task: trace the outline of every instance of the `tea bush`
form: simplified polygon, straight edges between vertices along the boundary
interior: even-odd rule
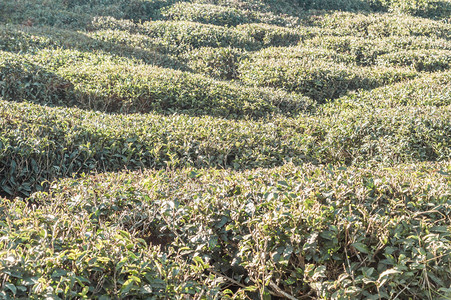
[[[18,53],[39,54],[40,50],[53,49],[75,49],[88,52],[93,51],[97,53],[110,54],[140,60],[144,63],[182,70],[187,69],[178,59],[166,54],[164,49],[159,45],[158,41],[153,40],[146,36],[139,34],[130,34],[129,32],[116,30],[101,30],[93,32],[77,32],[69,30],[60,30],[48,27],[35,27],[27,28],[16,26],[0,26],[0,50]]]
[[[451,60],[451,51],[423,50],[425,51],[413,50],[408,51],[401,51],[382,55],[377,58],[377,63],[381,65],[398,66],[407,66],[411,67],[420,72],[422,71],[433,72],[447,70],[450,68]]]
[[[406,16],[400,17],[396,15],[376,14],[364,15],[366,14],[356,14],[345,12],[335,12],[319,18],[315,23],[322,27],[331,29],[335,31],[336,35],[348,36],[349,35],[375,38],[376,37],[405,36],[413,36],[437,38],[449,39],[451,31],[451,25],[445,22],[439,21],[433,21],[426,19]]]
[[[424,75],[416,79],[382,87],[369,91],[352,92],[335,101],[339,107],[345,106],[348,108],[354,107],[358,108],[363,105],[367,105],[375,107],[388,107],[411,106],[447,106],[451,105],[451,72],[446,72],[442,73]]]
[[[262,296],[373,299],[390,299],[394,297],[445,298],[451,294],[445,283],[450,281],[451,236],[448,217],[451,212],[450,176],[451,167],[449,163],[405,165],[380,170],[287,165],[276,169],[259,169],[245,172],[187,169],[166,172],[150,171],[133,173],[101,174],[76,180],[68,179],[52,184],[51,193],[36,193],[28,200],[40,206],[28,205],[23,200],[5,201],[0,205],[1,269],[9,275],[2,283],[4,296],[43,296],[50,295],[97,298],[103,295],[140,298],[147,298],[150,292],[154,298],[179,298],[201,294],[211,298],[249,295],[249,291],[255,291]]]
[[[67,93],[71,95],[70,99],[75,101],[77,105],[83,108],[112,112],[132,113],[137,112],[145,113],[153,111],[165,114],[170,114],[178,112],[194,115],[209,115],[230,118],[260,118],[272,113],[282,113],[293,116],[312,107],[313,101],[303,96],[275,90],[265,90],[249,87],[244,87],[234,83],[216,81],[204,76],[146,65],[135,61],[106,55],[75,51],[57,51],[42,51],[31,57],[37,64],[45,65],[59,77],[67,83]],[[16,93],[16,87],[8,85],[8,93]],[[17,94],[16,100],[22,100],[21,95],[25,93],[28,86],[24,86],[22,94]],[[43,96],[42,103],[53,102]],[[33,84],[41,84],[32,80]],[[64,102],[64,97],[58,100]],[[19,80],[14,83],[20,84]]]
[[[151,167],[160,168],[169,165],[175,167],[190,165],[200,167],[252,168],[278,166],[289,160],[297,164],[306,162],[323,163],[339,163],[349,165],[381,164],[388,165],[416,161],[445,161],[451,158],[450,105],[439,108],[418,108],[380,109],[376,111],[371,107],[349,110],[333,108],[324,108],[321,117],[305,116],[290,119],[280,116],[273,116],[270,120],[252,121],[222,120],[210,117],[194,118],[185,116],[133,115],[111,115],[64,108],[47,108],[32,104],[1,101],[1,138],[0,167],[1,189],[8,194],[26,194],[41,187],[42,183],[46,180],[94,171],[112,171],[127,168],[131,169]]]
[[[203,24],[184,21],[174,21],[170,22],[166,21],[157,21],[155,22],[147,22],[143,24],[143,32],[153,38],[159,39],[168,47],[172,47],[175,45],[182,51],[186,49],[202,47],[224,47],[233,46],[239,48],[253,48],[258,46],[257,42],[254,40],[244,32],[233,29],[207,24]]]
[[[240,79],[248,84],[258,86],[265,86],[279,88],[304,94],[320,102],[325,102],[326,99],[334,99],[351,90],[362,89],[369,89],[407,79],[416,77],[416,73],[407,69],[400,69],[381,67],[376,67],[356,68],[355,66],[342,64],[320,59],[313,59],[310,57],[304,57],[300,59],[285,59],[261,57],[257,54],[250,59],[241,63],[239,69]]]
[[[0,299],[383,299],[450,299],[451,101],[449,0],[92,0],[0,0]]]
[[[90,1],[78,0],[50,1],[4,0],[0,10],[0,14],[7,22],[14,23],[23,23],[29,26],[44,25],[70,29],[85,29],[94,17],[103,16],[108,16],[120,19],[127,19],[137,21],[146,21],[160,18],[160,10],[179,1],[176,0],[124,0]]]
[[[451,15],[451,1],[427,0],[381,0],[382,4],[390,11],[395,12],[436,19],[447,18]]]
[[[191,164],[200,167],[216,166],[235,167],[269,166],[283,163],[283,155],[299,155],[305,151],[293,142],[299,138],[294,135],[294,130],[284,126],[279,128],[271,123],[244,121],[229,121],[206,117],[200,119],[183,116],[164,117],[157,115],[110,115],[63,108],[47,108],[26,103],[14,103],[1,101],[0,175],[2,192],[9,194],[27,194],[41,187],[42,182],[53,178],[74,175],[95,170],[119,170],[123,168],[163,167],[167,165],[181,166]],[[285,140],[284,136],[292,136],[291,141]],[[309,158],[302,156],[301,160]]]
[[[216,25],[221,26],[235,26],[244,23],[249,23],[253,21],[242,11],[234,8],[209,4],[185,3],[178,3],[169,7],[162,12],[162,14],[166,19],[180,21],[190,21]]]
[[[0,51],[0,94],[4,99],[13,100],[20,100],[24,99],[43,104],[61,104],[68,105],[73,104],[71,93],[73,86],[70,82],[60,77],[55,74],[44,69],[30,61],[20,56]]]
[[[237,26],[237,30],[254,39],[259,43],[264,46],[285,46],[296,45],[299,41],[302,35],[296,31],[291,29],[277,26],[273,25],[263,24],[258,24],[245,24]]]
[[[424,55],[435,49],[432,53],[439,53],[439,55],[445,62],[451,49],[451,45],[448,41],[441,39],[410,37],[390,37],[370,39],[359,37],[334,36],[318,36],[305,41],[304,45],[311,47],[321,47],[326,49],[333,53],[342,54],[346,55],[353,61],[361,65],[374,65],[380,56],[386,55],[399,56],[413,55],[416,53],[424,53]],[[399,51],[405,51],[398,54],[394,54]],[[336,59],[334,61],[340,61]]]
[[[184,59],[186,60],[186,64],[190,67],[192,71],[210,76],[216,78],[225,80],[238,79],[239,75],[238,69],[240,61],[248,57],[247,53],[239,49],[231,48],[215,48],[205,47],[192,50],[184,55]]]

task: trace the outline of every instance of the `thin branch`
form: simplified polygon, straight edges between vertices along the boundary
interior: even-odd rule
[[[291,295],[287,293],[282,290],[272,281],[270,281],[269,284],[270,287],[276,291],[279,295],[291,300],[298,300],[298,299]]]
[[[243,288],[247,288],[248,287],[244,285],[230,277],[228,277],[228,276],[216,271],[217,270],[211,269],[213,268],[208,268],[207,270],[212,273],[216,275],[224,278],[236,285],[237,285]]]

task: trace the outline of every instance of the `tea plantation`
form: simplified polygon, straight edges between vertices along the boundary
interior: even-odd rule
[[[0,299],[433,299],[451,299],[451,0],[1,0],[0,5]]]

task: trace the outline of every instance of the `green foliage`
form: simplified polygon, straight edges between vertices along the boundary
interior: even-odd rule
[[[351,90],[362,89],[369,89],[388,84],[416,76],[415,72],[405,69],[398,69],[382,67],[375,67],[357,68],[351,65],[340,64],[330,61],[319,59],[315,59],[316,54],[299,58],[269,58],[264,51],[262,55],[256,54],[250,59],[240,64],[239,72],[241,80],[249,84],[257,86],[264,86],[287,89],[285,90],[301,93],[318,101],[323,102],[327,99],[334,99]]]
[[[425,55],[430,52],[434,54],[432,60],[436,59],[446,60],[450,53],[451,45],[447,40],[441,39],[422,37],[399,37],[399,36],[368,39],[369,38],[350,36],[335,36],[317,36],[304,42],[305,46],[319,47],[327,49],[330,53],[335,55],[333,61],[341,61],[338,55],[347,55],[348,61],[352,61],[360,65],[374,65],[380,56],[388,55],[399,56],[398,52],[402,51],[402,56],[414,55],[421,54]],[[435,55],[444,58],[434,58]]]
[[[238,84],[216,81],[204,76],[141,64],[133,61],[105,55],[74,51],[63,51],[54,50],[41,52],[31,57],[37,64],[46,65],[47,69],[40,70],[35,66],[25,74],[27,63],[14,62],[14,66],[6,59],[5,67],[0,68],[0,74],[5,80],[0,89],[6,99],[13,100],[35,100],[44,104],[52,104],[77,105],[82,108],[112,112],[130,113],[137,112],[145,113],[153,111],[165,114],[179,112],[194,115],[209,115],[230,118],[242,118],[249,117],[257,119],[273,113],[282,113],[290,115],[296,115],[308,109],[313,103],[310,99],[283,91],[267,90],[239,86]],[[4,54],[9,58],[12,54]]]
[[[42,189],[42,183],[46,180],[94,171],[114,171],[125,167],[131,169],[150,167],[181,166],[243,168],[268,167],[283,165],[287,160],[298,164],[306,162],[325,163],[339,163],[351,165],[379,164],[386,165],[416,161],[448,161],[451,154],[450,105],[439,108],[381,109],[376,111],[369,107],[350,110],[342,110],[336,115],[337,108],[324,109],[320,117],[301,117],[297,119],[288,119],[284,117],[274,117],[269,121],[228,121],[209,117],[195,118],[184,116],[163,117],[158,115],[112,115],[88,112],[76,109],[46,108],[37,105],[12,103],[1,101],[0,133],[1,139],[0,168],[1,188],[7,194],[27,194],[36,189]]]
[[[435,0],[380,0],[382,4],[390,11],[398,13],[402,13],[417,16],[437,19],[444,18],[448,18],[451,14],[451,1]]]
[[[414,50],[407,51],[401,51],[392,53],[388,53],[384,55],[379,56],[377,60],[377,64],[396,66],[407,66],[411,67],[420,72],[422,71],[433,72],[439,71],[446,70],[450,69],[451,61],[451,51],[427,50],[422,51]]]
[[[318,1],[312,0],[296,0],[297,4],[304,9],[336,10],[349,11],[370,11],[377,6],[377,3],[374,3],[374,1],[358,0],[316,0]]]
[[[369,91],[352,92],[336,101],[338,107],[358,108],[364,105],[383,108],[403,106],[447,106],[451,105],[451,73],[449,72],[435,74],[428,74],[407,82],[403,82],[385,86]]]
[[[202,47],[224,47],[233,46],[239,48],[251,48],[258,47],[257,42],[244,32],[234,29],[219,26],[183,21],[157,21],[155,22],[147,22],[142,25],[143,32],[153,38],[161,40],[162,44],[169,48],[176,46],[176,50],[182,51],[186,49]]]
[[[239,31],[244,33],[252,38],[264,46],[285,46],[296,45],[299,41],[301,37],[301,34],[294,30],[287,28],[272,25],[262,24],[244,24],[236,27]]]
[[[43,104],[62,104],[69,105],[72,103],[71,92],[73,85],[68,81],[36,65],[20,56],[2,52],[0,52],[0,94],[4,99],[13,100],[18,99],[20,100],[25,99]]]
[[[451,31],[451,26],[445,22],[435,21],[407,16],[400,17],[396,15],[376,14],[357,14],[337,12],[318,18],[315,23],[325,28],[333,30],[336,35],[347,36],[359,36],[372,38],[396,36],[413,36],[449,39]]]
[[[181,21],[190,21],[216,25],[221,26],[235,26],[239,24],[253,22],[243,11],[234,8],[209,4],[185,3],[177,3],[163,11],[162,15],[167,19]]]
[[[0,299],[375,299],[447,299],[451,297],[451,233],[450,229],[451,195],[450,0],[35,0],[0,0]]]
[[[204,74],[216,78],[225,80],[236,79],[239,77],[238,69],[240,61],[248,57],[247,53],[239,49],[231,48],[215,48],[205,47],[192,50],[184,55],[188,66],[195,72]]]
[[[163,172],[153,171],[97,175],[76,180],[68,179],[53,184],[51,193],[37,193],[28,200],[41,205],[29,207],[23,200],[5,201],[0,205],[1,258],[0,267],[6,279],[2,283],[4,295],[20,297],[27,295],[42,297],[50,293],[62,297],[78,297],[97,298],[103,295],[139,298],[147,298],[150,292],[156,298],[180,298],[187,295],[226,296],[225,287],[233,285],[238,295],[246,290],[268,291],[277,296],[282,291],[298,298],[307,294],[319,298],[391,299],[395,297],[439,298],[449,295],[445,282],[450,281],[451,234],[447,217],[451,213],[450,192],[450,162],[439,164],[402,165],[384,170],[304,166],[296,167],[289,165],[271,170],[259,169],[245,172],[187,169]]]
[[[85,29],[93,18],[99,16],[109,16],[120,19],[128,19],[138,21],[146,21],[160,18],[160,9],[173,4],[178,0],[97,0],[93,1],[79,0],[47,1],[9,0],[4,0],[0,9],[0,15],[6,22],[27,24],[29,26],[43,25],[52,26],[63,28],[78,28]]]

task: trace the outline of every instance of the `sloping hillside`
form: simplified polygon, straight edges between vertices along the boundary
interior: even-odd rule
[[[3,0],[0,4],[0,298],[105,299],[445,299],[451,297],[451,0],[189,0]]]

